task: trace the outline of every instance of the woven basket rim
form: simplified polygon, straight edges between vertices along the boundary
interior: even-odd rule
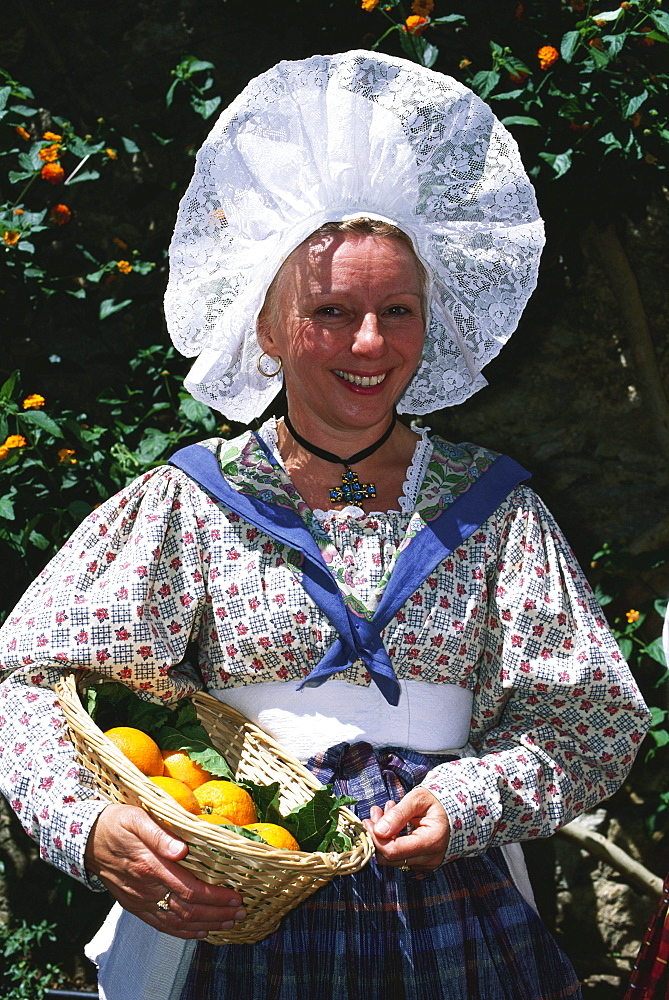
[[[143,806],[160,822],[179,828],[179,835],[186,834],[184,839],[218,851],[233,851],[236,858],[265,866],[277,863],[281,869],[314,871],[314,863],[319,871],[342,874],[359,870],[374,852],[371,839],[358,817],[345,807],[340,807],[339,813],[356,832],[351,850],[343,852],[310,852],[279,849],[263,843],[253,841],[233,831],[201,820],[189,812],[139,770],[103,733],[85,709],[80,698],[80,690],[100,680],[110,682],[115,680],[98,673],[67,670],[56,684],[56,693],[65,713],[68,727],[75,730],[85,741],[89,753],[96,753],[103,763],[109,765],[119,773]],[[298,772],[301,780],[315,790],[324,787],[304,765],[285,750],[268,734],[245,718],[242,714],[205,692],[196,692],[192,701],[212,708],[264,744],[285,763]],[[106,797],[104,789],[99,787],[99,792]],[[86,767],[86,758],[82,756],[82,762]]]

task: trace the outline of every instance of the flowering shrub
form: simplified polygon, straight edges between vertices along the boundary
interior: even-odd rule
[[[0,500],[0,560],[3,566],[3,586],[11,586],[11,592],[0,596],[0,620],[7,614],[22,589],[90,511],[141,473],[164,462],[180,444],[230,430],[226,425],[219,426],[215,413],[181,389],[181,378],[175,371],[175,356],[173,350],[158,346],[140,351],[131,365],[131,379],[122,393],[103,393],[97,407],[104,418],[92,421],[87,413],[78,413],[62,404],[23,390],[18,372],[11,376],[0,389],[0,459],[0,472],[4,486]]]
[[[615,550],[610,543],[606,543],[593,557],[591,568],[599,579],[595,591],[597,598],[604,609],[622,654],[627,659],[636,678],[651,677],[652,690],[663,690],[669,682],[669,668],[664,651],[661,632],[667,608],[667,597],[654,598],[649,594],[638,607],[621,611],[631,579],[638,587],[649,569],[648,556],[632,556],[622,551]],[[651,703],[652,722],[647,741],[644,759],[649,763],[661,749],[665,753],[669,743],[669,711]],[[669,815],[669,790],[661,788],[647,794],[645,804],[646,824],[650,835],[664,826]],[[653,555],[650,566],[654,571],[666,563],[667,559]]]
[[[584,192],[584,181],[604,180],[613,191],[609,197],[599,186],[595,202],[602,212],[621,209],[648,196],[649,183],[657,185],[666,166],[669,141],[666,58],[669,35],[669,14],[662,10],[662,0],[636,0],[622,3],[549,0],[545,3],[478,4],[475,17],[468,4],[415,0],[411,12],[421,18],[420,38],[410,31],[406,8],[397,0],[378,5],[365,0],[362,8],[379,12],[393,24],[371,46],[376,49],[395,32],[407,57],[457,76],[483,98],[519,139],[525,161],[534,179],[540,182],[560,179],[571,171],[576,198],[586,203],[595,191]],[[433,17],[440,7],[463,12]],[[443,60],[438,46],[445,44]]]
[[[106,277],[118,273],[148,274],[155,265],[141,259],[138,251],[132,251],[132,261],[124,261],[122,269],[115,260],[104,260],[105,246],[84,246],[76,241],[76,234],[68,240],[67,254],[70,267],[67,273],[60,273],[48,264],[53,253],[54,231],[72,224],[74,212],[70,198],[74,198],[73,185],[96,181],[118,155],[110,144],[110,135],[102,133],[103,122],[98,122],[98,135],[79,137],[67,119],[53,116],[51,122],[58,132],[43,127],[43,116],[38,110],[32,92],[0,69],[0,156],[5,157],[7,182],[12,194],[0,207],[0,258],[0,283],[12,286],[17,280],[22,284],[21,297],[36,307],[53,294],[84,300],[91,296],[99,299],[99,320],[129,305],[130,299],[123,302],[103,296],[100,287]],[[137,144],[129,138],[114,136],[114,140],[130,155],[140,152]],[[64,236],[57,236],[59,245]]]

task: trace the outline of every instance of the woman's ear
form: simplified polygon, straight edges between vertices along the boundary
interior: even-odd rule
[[[278,356],[279,352],[272,335],[272,324],[268,315],[261,312],[257,320],[256,325],[257,338],[261,351],[272,357]]]

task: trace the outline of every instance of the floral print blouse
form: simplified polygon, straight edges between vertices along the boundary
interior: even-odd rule
[[[337,637],[331,624],[303,589],[297,554],[213,499],[183,471],[166,465],[146,474],[95,510],[34,582],[0,630],[0,777],[2,790],[46,860],[95,888],[103,887],[83,869],[84,848],[92,825],[103,805],[89,774],[76,763],[53,687],[63,667],[95,671],[124,682],[146,698],[170,702],[193,693],[201,683],[185,658],[188,643],[197,641],[200,673],[210,691],[274,680],[297,684],[312,670]],[[446,860],[483,852],[491,846],[548,834],[616,790],[629,770],[648,725],[648,712],[588,585],[551,515],[531,489],[518,485],[476,530],[429,574],[382,631],[383,641],[398,678],[465,687],[474,694],[470,741],[479,756],[441,764],[422,783],[436,795],[449,815],[452,832]],[[337,515],[319,521],[252,433],[232,441],[213,439],[204,445],[216,455],[228,482],[241,492],[296,511],[309,528],[347,604],[361,617],[371,618],[399,555],[439,511],[467,493],[496,457],[471,445],[453,446],[436,438],[413,513]],[[341,675],[354,686],[371,683],[364,663],[357,661]]]

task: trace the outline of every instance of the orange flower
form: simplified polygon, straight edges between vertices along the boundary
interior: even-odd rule
[[[463,58],[459,63],[459,68],[461,69],[465,69],[472,65],[472,61],[466,58]]]
[[[74,449],[62,448],[57,453],[60,464],[77,464],[77,459],[72,456],[76,455]]]
[[[49,213],[49,217],[51,221],[60,226],[69,222],[72,214],[71,211],[67,205],[59,203],[52,207]]]
[[[378,6],[379,0],[362,0],[361,5],[362,9],[369,12],[374,10]]]
[[[593,47],[599,50],[604,50],[604,46],[603,41],[599,36],[589,40],[588,44]]]
[[[630,120],[633,128],[637,128],[640,124],[642,119],[641,113],[637,111],[631,116]]]
[[[23,400],[22,406],[24,410],[31,409],[35,409],[43,407],[45,403],[45,397],[39,394],[31,394]]]
[[[517,83],[522,83],[530,75],[529,71],[521,69],[516,69],[515,71],[509,73],[509,78],[512,82]]]
[[[411,16],[406,19],[405,24],[402,29],[407,33],[414,35],[420,35],[425,31],[429,23],[429,18],[420,16]]]
[[[58,144],[54,144],[47,147],[43,147],[38,153],[39,157],[43,162],[50,163],[57,161],[61,153],[61,146]]]
[[[105,151],[108,157],[112,160],[117,160],[118,158],[118,154],[116,150],[112,148],[106,148]]]
[[[4,445],[0,445],[0,460],[6,458],[9,453],[9,449]]]
[[[553,46],[547,45],[539,48],[537,55],[542,70],[547,70],[555,64],[559,59],[559,53]]]
[[[15,246],[18,242],[20,238],[20,232],[15,230],[6,230],[3,235],[3,239],[7,246]]]
[[[626,617],[629,624],[637,621],[640,616],[640,612],[631,608],[630,610],[626,612]]]
[[[417,15],[424,17],[429,17],[434,8],[434,0],[413,0],[411,6],[411,10]]]
[[[24,127],[20,126],[16,126],[15,130],[19,136],[26,140],[30,140],[30,135],[28,131]]]
[[[112,242],[122,250],[128,250],[128,244],[118,237],[113,237]]]
[[[65,173],[62,167],[59,163],[46,163],[41,170],[41,177],[45,180],[54,185],[62,182],[65,176]]]
[[[23,214],[25,214],[25,210],[21,208],[14,208],[13,210],[13,214],[19,216]]]
[[[128,274],[133,270],[132,266],[129,262],[125,260],[117,261],[117,267],[119,271],[123,274]]]
[[[58,143],[62,143],[62,135],[57,134],[50,131],[48,131],[43,134],[43,139],[50,142]]]
[[[646,153],[644,157],[644,161],[648,164],[651,165],[657,162],[657,157],[650,153]]]
[[[9,449],[14,448],[23,448],[27,446],[27,441],[25,437],[18,434],[7,436],[3,446]]]

